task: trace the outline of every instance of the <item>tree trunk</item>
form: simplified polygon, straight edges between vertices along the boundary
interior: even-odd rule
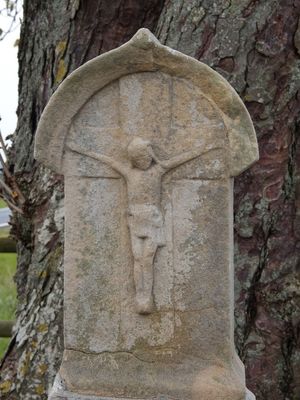
[[[49,1],[25,0],[19,55],[20,69],[18,124],[10,157],[10,166],[26,198],[23,215],[14,214],[13,232],[17,240],[18,266],[16,278],[19,303],[14,337],[1,366],[0,399],[20,399],[24,400],[45,399],[60,363],[62,351],[63,255],[63,177],[51,173],[32,159],[34,135],[40,115],[51,95],[66,76],[84,62],[125,42],[141,27],[147,27],[155,33],[161,42],[205,62],[224,76],[235,88],[245,102],[255,124],[260,145],[260,161],[235,181],[235,193],[236,345],[246,368],[248,386],[257,396],[257,400],[295,400],[300,398],[300,362],[298,321],[300,313],[299,294],[299,280],[300,199],[299,102],[300,0],[282,0],[150,0],[146,1],[130,0],[55,0]]]

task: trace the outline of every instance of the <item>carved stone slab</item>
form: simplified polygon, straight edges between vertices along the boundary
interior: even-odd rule
[[[243,400],[252,398],[245,386],[244,368],[235,351],[233,337],[233,259],[232,216],[233,178],[258,159],[258,152],[255,134],[249,115],[236,93],[222,77],[204,64],[160,44],[148,30],[142,28],[128,43],[88,62],[69,76],[52,97],[41,118],[36,137],[35,157],[53,170],[65,175],[65,234],[64,351],[63,360],[50,399],[160,399]]]

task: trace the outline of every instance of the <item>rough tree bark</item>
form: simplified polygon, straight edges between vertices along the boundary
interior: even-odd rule
[[[33,160],[33,142],[38,119],[50,96],[67,74],[88,60],[125,42],[141,27],[146,27],[153,31],[162,42],[206,63],[225,76],[243,98],[255,123],[260,145],[260,161],[235,181],[236,345],[246,368],[248,386],[257,396],[257,400],[295,400],[300,398],[299,304],[300,174],[299,114],[300,54],[300,0],[147,0],[55,0],[49,1],[25,0],[19,55],[20,69],[18,124],[10,157],[10,165],[27,199],[24,216],[14,214],[13,232],[18,241],[17,248],[19,256],[17,278],[19,304],[17,314],[16,333],[1,366],[0,399],[46,399],[61,358],[62,344],[62,318],[63,278],[62,274],[63,234],[63,183],[61,177],[51,173]]]

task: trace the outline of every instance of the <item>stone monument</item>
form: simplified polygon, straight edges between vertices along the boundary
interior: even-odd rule
[[[242,400],[255,398],[245,387],[244,368],[235,351],[233,335],[233,177],[245,170],[258,158],[256,137],[249,115],[235,91],[219,74],[200,62],[162,45],[147,29],[140,29],[128,43],[88,62],[71,74],[61,85],[52,97],[42,115],[36,136],[35,157],[65,178],[64,333],[64,351],[62,364],[49,399],[129,399]]]

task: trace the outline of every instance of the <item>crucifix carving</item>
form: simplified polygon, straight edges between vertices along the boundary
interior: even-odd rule
[[[146,29],[140,29],[129,42],[90,61],[68,76],[54,94],[43,112],[36,135],[34,156],[65,179],[64,316],[64,353],[62,363],[49,399],[151,399],[163,397],[167,399],[243,400],[255,398],[246,390],[244,368],[234,349],[233,314],[233,206],[233,178],[249,167],[258,157],[256,137],[249,115],[238,95],[220,75],[200,62],[163,45]],[[94,144],[89,149],[84,143]]]
[[[74,152],[81,154],[99,161],[108,165],[120,174],[126,180],[128,205],[127,210],[127,221],[130,232],[132,253],[134,262],[134,279],[136,294],[136,309],[139,314],[150,314],[153,310],[154,306],[153,293],[153,264],[158,248],[165,245],[164,219],[161,208],[161,194],[162,176],[172,169],[177,167],[212,150],[198,147],[182,153],[167,160],[160,160],[156,155],[150,142],[136,136],[127,146],[127,163],[124,163],[105,155],[90,151],[82,150],[77,144],[69,144],[68,148]]]

